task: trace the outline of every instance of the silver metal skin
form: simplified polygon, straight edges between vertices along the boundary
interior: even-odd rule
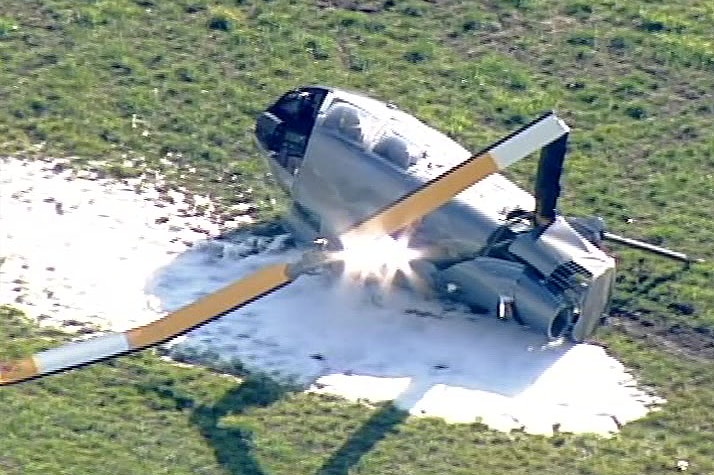
[[[533,196],[500,174],[493,174],[467,189],[410,228],[410,245],[424,251],[424,258],[412,263],[413,270],[445,297],[456,299],[470,305],[475,311],[518,322],[552,338],[566,337],[580,342],[591,336],[608,309],[615,272],[615,261],[574,229],[564,217],[558,216],[548,227],[534,225],[531,218],[536,204]],[[389,104],[355,93],[329,87],[311,86],[288,93],[260,117],[255,133],[267,156],[270,168],[278,183],[293,199],[293,207],[284,220],[297,239],[309,242],[321,236],[334,243],[344,231],[471,156],[469,151],[445,135]],[[293,110],[300,101],[313,109],[297,120]]]

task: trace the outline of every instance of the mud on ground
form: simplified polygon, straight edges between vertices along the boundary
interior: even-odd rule
[[[647,313],[622,309],[616,309],[611,316],[610,324],[615,330],[635,339],[643,341],[671,353],[685,358],[702,362],[714,362],[714,330],[704,327],[691,327],[679,324],[667,323],[663,318],[649,315]]]

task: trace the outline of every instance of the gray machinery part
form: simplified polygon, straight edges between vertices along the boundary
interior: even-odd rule
[[[487,310],[496,309],[496,316],[501,319],[512,319],[537,331],[544,333],[550,338],[558,338],[572,323],[572,315],[567,302],[557,294],[551,292],[530,275],[526,265],[489,257],[479,257],[472,260],[456,264],[444,270],[440,278],[446,282],[447,292],[454,293],[461,300],[478,308]]]

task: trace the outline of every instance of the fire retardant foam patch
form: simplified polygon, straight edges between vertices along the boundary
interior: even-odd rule
[[[422,298],[403,290],[381,291],[327,275],[311,275],[177,339],[170,350],[177,355],[208,354],[227,361],[238,360],[243,367],[302,384],[309,392],[336,394],[354,401],[375,402],[391,400],[415,416],[439,417],[452,423],[480,421],[497,430],[521,429],[531,433],[552,434],[553,430],[610,434],[626,423],[642,417],[665,401],[640,389],[622,364],[597,345],[548,344],[543,337],[517,326],[473,315],[456,305]],[[289,246],[287,236],[262,237],[245,234],[236,240],[211,239],[220,230],[215,220],[190,210],[196,200],[177,195],[172,204],[164,203],[147,184],[78,178],[52,163],[3,159],[0,168],[0,303],[19,307],[44,324],[74,330],[96,327],[106,330],[124,330],[155,319],[268,264],[298,260],[300,251]]]

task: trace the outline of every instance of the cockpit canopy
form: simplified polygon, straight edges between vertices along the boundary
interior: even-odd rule
[[[392,105],[357,94],[342,90],[313,86],[296,89],[287,93],[260,115],[256,124],[256,136],[260,144],[270,155],[269,165],[283,186],[289,188],[305,157],[313,128],[319,128],[323,132],[338,138],[348,147],[356,147],[364,153],[363,158],[381,161],[409,174],[429,179],[445,169],[454,166],[470,156],[469,152],[452,139]]]
[[[400,124],[393,118],[386,119],[377,117],[364,110],[345,102],[335,102],[327,112],[323,124],[326,129],[332,130],[342,138],[358,146],[379,156],[385,160],[401,168],[407,168],[416,163],[420,157],[426,156],[426,149],[403,135],[406,135],[399,132]]]
[[[441,159],[451,157],[459,161],[468,156],[467,152],[454,141],[411,116],[395,108],[388,107],[384,110],[374,111],[337,99],[326,110],[322,126],[346,141],[376,155],[402,169],[406,169],[430,157]]]

